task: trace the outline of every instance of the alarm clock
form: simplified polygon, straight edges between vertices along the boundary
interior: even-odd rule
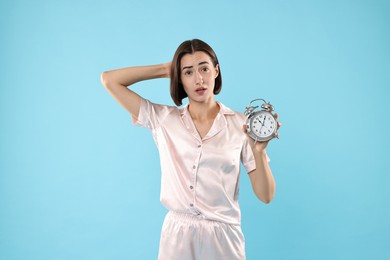
[[[268,141],[275,137],[277,132],[278,126],[277,120],[275,118],[272,113],[274,109],[273,105],[263,99],[259,98],[251,101],[249,105],[244,113],[245,116],[247,116],[246,121],[246,130],[249,136],[255,140],[255,144],[257,141],[262,142]],[[252,106],[252,103],[256,101],[263,101],[263,104],[261,106],[261,110],[256,110],[260,106]]]

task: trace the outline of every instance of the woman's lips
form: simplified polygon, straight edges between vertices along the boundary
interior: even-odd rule
[[[197,88],[195,91],[196,93],[202,95],[207,89],[203,87],[199,87],[201,88]]]

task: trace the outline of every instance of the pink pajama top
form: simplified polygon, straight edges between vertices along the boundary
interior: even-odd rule
[[[159,151],[161,168],[161,193],[160,198],[161,202],[167,209],[177,212],[198,215],[206,219],[218,221],[230,224],[240,224],[240,210],[238,201],[240,168],[240,160],[248,173],[256,168],[254,157],[246,136],[242,130],[245,119],[244,115],[233,111],[219,102],[220,110],[209,132],[203,139],[199,136],[188,110],[188,104],[182,108],[170,106],[155,104],[145,99],[141,99],[141,105],[138,118],[133,119],[135,124],[150,129]]]

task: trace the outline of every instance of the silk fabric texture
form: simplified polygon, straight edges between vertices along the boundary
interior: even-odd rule
[[[209,132],[203,139],[199,136],[188,110],[188,104],[182,108],[156,104],[142,98],[138,118],[133,118],[133,123],[150,129],[160,154],[161,174],[161,190],[160,199],[162,204],[171,211],[196,215],[200,215],[204,218],[230,224],[240,225],[241,214],[238,202],[240,169],[240,160],[248,173],[256,168],[254,157],[246,135],[242,132],[242,127],[245,122],[245,116],[241,113],[236,112],[218,102],[220,109]]]

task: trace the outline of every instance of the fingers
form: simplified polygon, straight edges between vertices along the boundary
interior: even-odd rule
[[[279,129],[282,124],[282,123],[278,121],[277,124],[277,128]],[[276,120],[279,116],[278,113],[276,113],[273,115]]]
[[[277,122],[277,130],[282,126],[282,123],[278,121]],[[277,132],[275,134],[275,138],[279,139],[279,133]],[[276,112],[274,115],[275,120],[276,119],[278,118],[278,114]]]
[[[277,130],[279,130],[279,129],[282,124],[281,122],[277,122]],[[277,131],[275,134],[275,138],[279,139],[279,134]]]

